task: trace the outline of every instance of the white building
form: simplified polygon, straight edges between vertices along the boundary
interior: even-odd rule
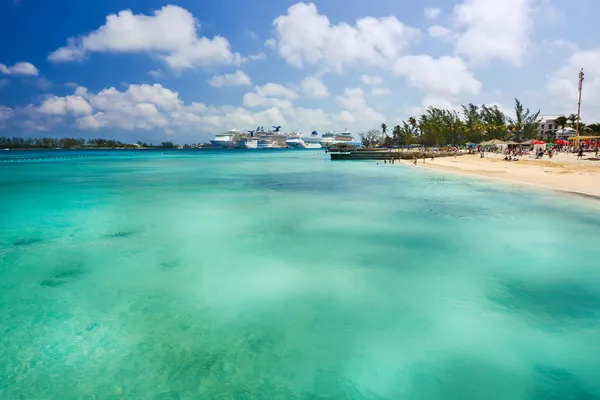
[[[539,135],[547,139],[551,139],[555,140],[560,139],[567,139],[573,136],[576,136],[576,130],[569,126],[565,126],[563,129],[555,123],[555,120],[560,117],[555,115],[551,116],[544,116],[538,116],[538,127]]]

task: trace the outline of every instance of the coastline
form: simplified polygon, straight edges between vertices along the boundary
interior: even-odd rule
[[[556,154],[551,161],[547,158],[540,160],[535,160],[533,156],[525,156],[516,162],[503,161],[504,155],[487,154],[483,159],[478,155],[463,155],[456,158],[440,158],[433,161],[420,159],[417,166],[408,161],[402,161],[401,164],[417,168],[424,168],[428,170],[461,175],[525,186],[541,188],[567,194],[581,196],[591,199],[600,200],[600,161],[576,160],[576,155],[568,154]]]

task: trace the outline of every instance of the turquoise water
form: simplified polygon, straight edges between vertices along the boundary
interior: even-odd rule
[[[0,153],[0,399],[594,399],[600,397],[600,212],[592,201],[424,172],[412,167],[329,161],[325,154],[312,151],[267,152],[46,151]]]

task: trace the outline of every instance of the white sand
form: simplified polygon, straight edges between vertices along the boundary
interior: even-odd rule
[[[515,183],[541,186],[552,189],[592,196],[600,196],[600,161],[576,160],[576,155],[563,153],[555,155],[551,160],[546,156],[541,160],[535,160],[535,155],[519,157],[520,161],[514,162],[503,161],[504,155],[486,154],[484,159],[480,158],[479,154],[473,155],[465,155],[454,158],[438,158],[433,161],[420,159],[416,168],[423,168],[464,174],[508,181]],[[593,157],[595,153],[586,153],[586,157]],[[412,166],[412,161],[404,163]]]

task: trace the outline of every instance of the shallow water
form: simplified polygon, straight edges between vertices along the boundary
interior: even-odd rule
[[[0,399],[19,399],[281,399],[592,399],[600,397],[600,324],[599,213],[595,202],[426,172],[410,167],[330,161],[324,153],[311,151],[267,152],[181,151],[99,151],[47,152],[0,153]]]

